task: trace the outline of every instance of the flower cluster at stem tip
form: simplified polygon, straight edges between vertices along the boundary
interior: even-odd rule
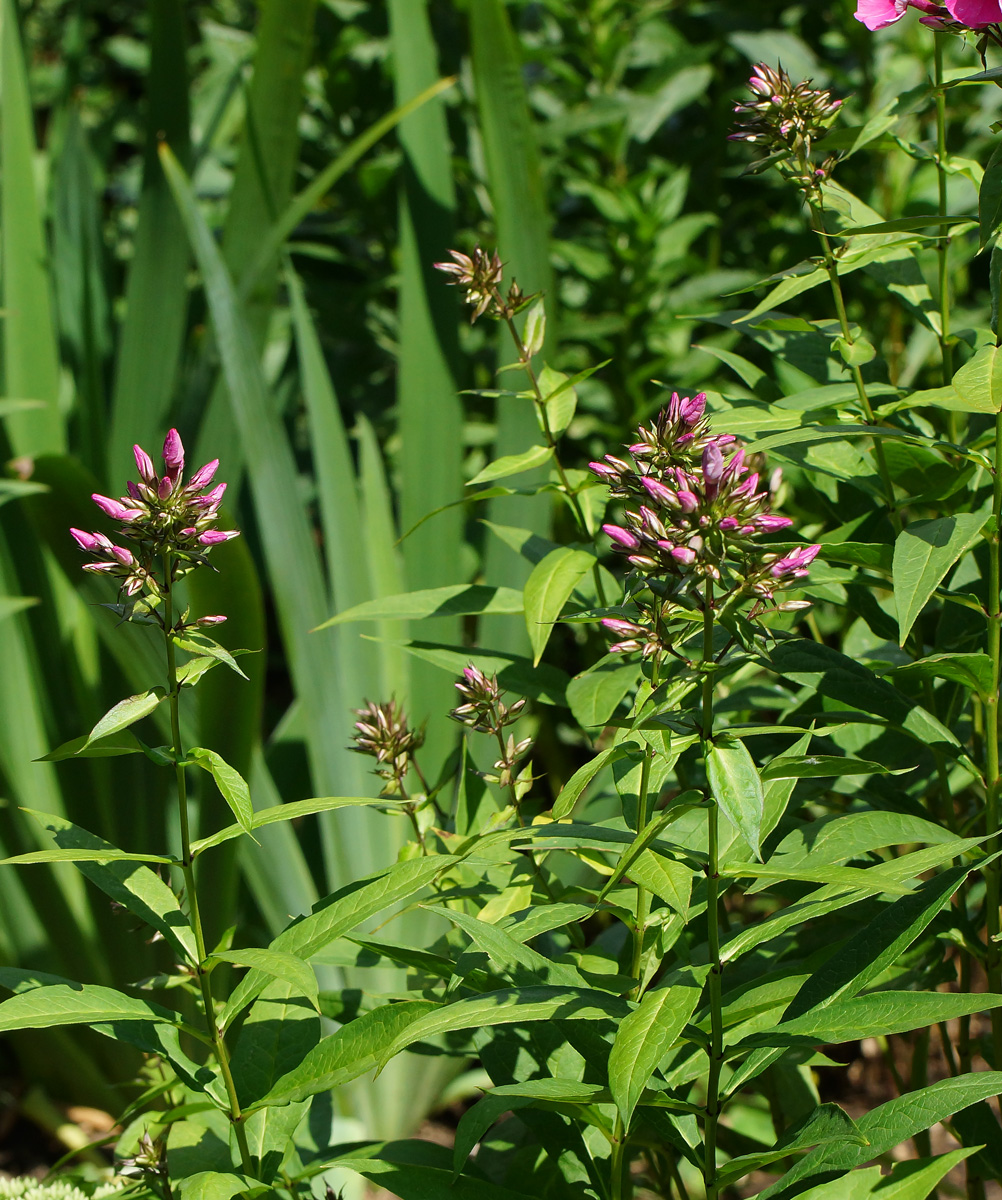
[[[504,691],[499,686],[496,674],[489,677],[472,663],[463,669],[463,676],[455,685],[465,702],[451,711],[449,716],[478,732],[492,735],[497,739],[502,752],[494,767],[500,773],[497,777],[486,776],[504,788],[516,782],[516,770],[518,763],[532,744],[531,737],[516,741],[511,733],[505,741],[503,729],[518,720],[526,704],[525,699],[520,699],[509,705],[503,701]]]
[[[961,33],[971,30],[984,31],[990,26],[1002,22],[1002,0],[943,0],[942,4],[930,0],[857,0],[855,18],[872,31],[884,28],[899,21],[911,7],[924,14],[919,21],[935,30]]]
[[[163,445],[164,472],[159,476],[149,455],[138,445],[132,447],[140,482],[127,482],[127,494],[118,500],[96,493],[91,498],[104,514],[120,523],[118,538],[131,543],[131,548],[118,544],[103,533],[69,529],[80,548],[93,557],[82,569],[119,579],[123,618],[156,615],[165,593],[179,578],[207,562],[207,555],[212,547],[238,536],[239,531],[214,529],[227,484],[221,482],[210,488],[220,460],[209,461],[184,482],[184,447],[176,429],[169,430]],[[200,617],[194,625],[214,625],[226,620],[223,616]]]
[[[354,743],[349,749],[373,758],[376,762],[375,773],[398,791],[412,764],[415,753],[423,745],[425,738],[424,729],[411,729],[403,707],[392,697],[388,702],[379,704],[366,700],[364,708],[352,710],[359,719],[355,724]]]
[[[471,324],[484,314],[498,320],[510,320],[536,298],[535,294],[525,295],[515,280],[511,281],[506,296],[501,293],[504,265],[496,251],[489,253],[476,245],[471,256],[450,248],[449,253],[454,262],[433,263],[435,268],[452,277],[449,282],[464,289],[466,302],[472,306]]]
[[[758,606],[808,574],[808,567],[820,550],[820,545],[800,545],[781,555],[756,542],[758,536],[791,527],[792,519],[772,512],[770,506],[782,475],[777,471],[766,488],[760,487],[760,471],[732,435],[711,435],[705,410],[706,396],[680,397],[676,392],[652,426],[639,428],[636,441],[627,448],[629,459],[609,454],[589,468],[609,486],[611,495],[626,500],[622,524],[607,523],[601,527],[634,570],[633,591],[652,590],[659,598],[659,619],[654,633],[637,622],[611,617],[602,620],[607,629],[626,639],[612,649],[622,651],[641,650],[646,657],[657,652],[662,643],[660,624],[672,602],[684,602],[685,597],[709,584],[719,589],[719,596],[746,596]],[[785,611],[808,606],[806,601],[791,601],[776,606]]]

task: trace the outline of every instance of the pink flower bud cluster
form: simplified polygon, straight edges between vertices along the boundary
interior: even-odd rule
[[[613,455],[606,455],[603,461],[589,463],[590,470],[609,485],[612,496],[647,499],[647,492],[657,479],[671,468],[678,467],[688,469],[699,463],[705,447],[714,442],[723,447],[736,440],[730,435],[714,437],[710,432],[705,392],[689,398],[673,393],[668,404],[649,427],[639,426],[636,442],[628,447],[633,463]]]
[[[610,456],[590,468],[610,484],[614,495],[629,498],[621,524],[606,523],[602,528],[612,541],[613,547],[662,598],[682,597],[708,580],[730,593],[739,592],[761,600],[804,577],[820,546],[802,546],[781,557],[755,541],[761,535],[792,527],[792,519],[769,511],[774,487],[760,485],[760,476],[732,436],[710,436],[699,396],[690,401],[675,397],[652,429],[659,431],[656,448],[651,430],[641,430],[638,441],[628,449],[633,464]],[[639,651],[648,657],[662,646],[661,632],[624,617],[607,617],[602,624],[623,640],[612,650]],[[702,449],[697,465],[673,465],[692,443],[689,434],[698,427]],[[665,442],[672,433],[683,441],[676,450]]]
[[[742,119],[729,138],[766,146],[771,150],[798,150],[809,156],[812,143],[824,137],[833,118],[842,105],[842,100],[833,100],[830,91],[812,89],[810,80],[794,84],[782,67],[773,68],[763,63],[756,66],[748,83],[752,98],[734,107],[734,112]]]
[[[204,562],[211,547],[237,537],[239,531],[214,529],[226,486],[225,482],[210,488],[218,467],[218,460],[210,461],[184,482],[184,448],[176,429],[170,429],[163,446],[164,472],[158,476],[151,458],[139,445],[132,448],[140,481],[127,483],[127,495],[114,499],[97,493],[91,497],[104,514],[120,523],[119,537],[132,543],[132,549],[119,545],[100,532],[91,533],[74,528],[69,531],[81,549],[93,556],[94,561],[85,564],[83,569],[120,578],[123,596],[132,600],[144,593],[155,606],[162,600],[165,581],[156,574],[165,555],[173,559],[171,581]],[[218,624],[225,617],[200,617],[200,625]]]
[[[505,740],[503,729],[517,720],[525,706],[526,701],[522,698],[509,706],[503,702],[504,691],[499,687],[496,675],[489,677],[472,663],[463,670],[463,677],[454,684],[466,702],[450,712],[449,716],[479,732],[491,735],[497,739],[502,752],[500,758],[493,763],[499,775],[484,777],[505,788],[515,783],[518,763],[532,745],[531,737],[516,742],[512,733]]]

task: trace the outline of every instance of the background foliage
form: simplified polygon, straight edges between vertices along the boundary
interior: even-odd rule
[[[250,779],[257,808],[316,795],[376,792],[362,760],[347,752],[354,706],[396,693],[418,723],[450,707],[456,659],[433,647],[463,641],[517,657],[529,652],[524,620],[515,613],[406,622],[395,615],[309,632],[338,610],[409,590],[477,580],[519,587],[532,566],[484,522],[571,541],[568,512],[529,496],[461,507],[464,484],[492,458],[524,449],[537,434],[530,407],[488,392],[510,351],[483,322],[474,327],[429,267],[449,246],[496,245],[525,290],[546,291],[549,364],[570,373],[611,360],[583,384],[562,454],[571,468],[618,444],[663,401],[652,378],[738,408],[753,392],[777,399],[841,379],[809,334],[739,331],[718,314],[746,303],[734,293],[816,252],[797,200],[771,176],[746,177],[747,152],[725,140],[750,64],[764,58],[847,97],[847,124],[876,120],[873,150],[891,145],[878,116],[896,102],[894,137],[931,144],[928,109],[907,99],[927,79],[932,42],[912,25],[875,39],[851,19],[852,5],[596,0],[430,0],[108,4],[4,1],[0,13],[0,234],[2,238],[4,479],[0,487],[0,853],[15,854],[47,845],[20,806],[63,815],[121,846],[156,844],[175,837],[166,785],[141,756],[38,764],[44,753],[89,727],[120,695],[146,687],[157,656],[135,629],[114,629],[64,530],[83,521],[91,490],[116,494],[134,441],[151,446],[172,422],[199,459],[222,457],[232,518],[247,536],[216,551],[219,574],[192,582],[197,610],[230,615],[220,640],[262,652],[244,659],[251,683],[211,675],[185,716],[187,741],[215,747]],[[359,810],[306,818],[294,832],[278,824],[205,879],[212,938],[238,922],[266,939],[323,894],[389,863],[410,837],[406,823]],[[0,955],[5,963],[116,985],[156,975],[163,955],[66,865],[0,872]],[[937,264],[931,243],[910,275],[877,264],[852,276],[849,306],[886,357],[889,383],[912,388],[941,383],[937,337],[921,319]],[[6,1038],[8,1061],[58,1095],[119,1110],[137,1061],[97,1036],[52,1031]],[[403,1054],[381,1073],[337,1092],[346,1129],[387,1137],[409,1132],[449,1085],[450,1060]],[[934,162],[920,154],[855,154],[838,180],[887,220],[932,211],[938,194]],[[972,213],[998,105],[993,87],[952,96],[950,211]],[[591,751],[574,714],[559,706],[535,713],[537,800],[544,807]],[[850,490],[791,468],[785,504],[806,529],[831,528],[862,512]],[[879,627],[855,619],[836,571],[817,616],[820,632],[852,654],[870,650]],[[553,633],[545,660],[561,687],[605,652],[596,633],[563,624]],[[988,309],[988,263],[968,236],[952,247],[953,285],[971,312]],[[360,149],[358,139],[444,75],[456,82]],[[179,207],[156,153],[164,142],[192,181],[196,205]],[[430,724],[426,768],[435,776],[458,742],[440,720]],[[395,940],[429,945],[441,928],[419,911],[396,923]],[[378,994],[402,989],[402,972],[388,965],[364,980]],[[199,796],[204,830],[222,823],[222,802],[210,786]],[[352,966],[331,962],[322,981],[330,989],[362,982]],[[829,318],[828,297],[817,290],[799,298],[801,316]],[[809,797],[825,812],[849,801],[839,784]],[[761,694],[747,700],[753,712],[778,708]],[[453,504],[399,542],[427,511]],[[924,494],[934,512],[938,476]]]

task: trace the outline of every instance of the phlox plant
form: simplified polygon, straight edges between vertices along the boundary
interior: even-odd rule
[[[935,77],[923,93],[935,121],[936,149],[899,142],[937,171],[939,210],[886,221],[838,183],[841,162],[890,143],[900,115],[892,104],[879,128],[838,126],[850,105],[771,64],[759,64],[736,111],[735,154],[755,155],[747,174],[776,171],[817,240],[818,255],[771,280],[760,302],[713,318],[749,346],[712,348],[739,383],[687,395],[664,388],[624,445],[597,436],[587,469],[567,449],[580,389],[600,366],[569,376],[540,362],[547,332],[543,298],[524,294],[497,253],[477,248],[439,264],[479,319],[502,326],[526,385],[500,394],[536,414],[538,442],[490,463],[471,480],[470,505],[526,495],[557,510],[567,542],[490,521],[488,531],[532,564],[522,589],[460,582],[356,606],[331,618],[523,615],[530,656],[474,644],[409,643],[411,651],[458,676],[451,718],[461,744],[435,776],[422,763],[426,735],[397,697],[359,697],[353,749],[373,759],[380,797],[328,796],[255,810],[247,783],[214,749],[182,745],[179,708],[208,671],[240,663],[207,633],[222,614],[191,615],[183,584],[235,530],[216,529],[223,492],[214,460],[185,480],[181,438],[168,432],[161,473],[139,446],[126,496],[93,498],[117,532],[71,531],[92,572],[119,586],[111,611],[163,643],[163,679],[114,706],[88,734],[52,752],[60,758],[139,753],[175,776],[178,834],[173,852],[121,850],[65,820],[35,812],[54,847],[6,860],[7,867],[68,860],[165,944],[163,972],[125,991],[4,967],[0,1030],[80,1023],[139,1048],[148,1064],[117,1149],[130,1194],[187,1197],[319,1195],[359,1176],[405,1200],[789,1197],[985,1198],[987,1181],[1002,1182],[1002,979],[999,694],[1002,677],[1002,385],[999,381],[1002,153],[983,170],[978,217],[951,214],[948,87],[1002,79],[1002,67],[945,79],[942,39],[959,37],[984,53],[999,38],[1002,16],[991,3],[862,3],[857,15],[869,29],[891,27],[914,6],[934,43]],[[240,927],[206,944],[198,890],[217,846],[273,823],[357,805],[407,818],[414,836],[394,862],[322,899],[262,947]],[[482,1094],[460,1114],[452,1148],[420,1140],[340,1144],[329,1135],[330,1094],[405,1052],[481,1065]],[[939,376],[917,391],[897,386],[846,277],[867,269],[893,285],[937,341]],[[824,1098],[842,1046],[875,1043],[896,1091],[866,1112]],[[989,257],[994,327],[952,322],[950,244],[971,237]],[[209,772],[235,821],[193,842],[186,779],[193,768]],[[406,973],[406,990],[319,986],[319,965],[364,973],[391,966]],[[438,920],[438,940],[421,947],[394,933],[394,918],[418,907]],[[573,748],[575,764],[555,788],[540,769],[545,736]],[[162,704],[169,705],[171,742],[148,746],[133,727]],[[573,679],[563,670],[556,627],[589,662]],[[809,319],[788,305],[817,288],[830,315]]]

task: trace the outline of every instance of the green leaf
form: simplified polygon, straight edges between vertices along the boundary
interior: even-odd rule
[[[109,862],[113,861],[152,862],[163,864],[171,864],[177,861],[168,857],[154,855],[133,853],[110,848],[108,850],[88,849],[62,849],[35,851],[0,859],[0,865],[28,865],[53,862]]]
[[[539,376],[539,386],[543,396],[547,423],[552,436],[557,439],[565,432],[574,416],[577,404],[577,395],[573,383],[583,375],[588,376],[589,371],[582,372],[572,378],[545,365]]]
[[[401,1161],[390,1161],[382,1157],[366,1157],[355,1154],[330,1160],[328,1165],[357,1172],[371,1182],[377,1191],[382,1191],[401,1200],[539,1200],[534,1194],[503,1187],[484,1179],[461,1176],[453,1182],[449,1167],[411,1161],[417,1153],[446,1156],[445,1148],[416,1146],[412,1142],[388,1143],[382,1153],[387,1154],[397,1151],[401,1154]]]
[[[996,414],[1002,407],[1002,357],[995,345],[981,347],[957,372],[948,386],[913,393],[908,399],[909,406],[914,407],[933,405],[941,409],[953,411]]]
[[[259,1196],[270,1190],[256,1180],[230,1172],[208,1170],[195,1172],[177,1181],[175,1189],[179,1200],[232,1200],[233,1197],[242,1196],[250,1198]]]
[[[979,209],[979,245],[981,249],[985,247],[999,226],[1002,215],[1002,146],[996,146],[986,166],[979,191],[978,205]]]
[[[893,588],[899,628],[899,644],[903,646],[913,624],[950,569],[979,539],[990,512],[984,509],[976,513],[965,513],[913,522],[899,534],[895,542],[892,572]]]
[[[143,752],[131,734],[125,734],[121,737],[92,744],[86,734],[65,742],[36,761],[60,761],[72,758],[87,758],[112,757]]]
[[[759,1193],[758,1200],[786,1200],[801,1193],[809,1186],[837,1179],[844,1185],[844,1174],[865,1163],[880,1158],[901,1143],[961,1110],[1002,1091],[1002,1072],[990,1071],[947,1079],[896,1098],[864,1114],[857,1122],[857,1130],[869,1143],[863,1146],[820,1146],[811,1151],[779,1180]],[[896,1200],[922,1200],[941,1177],[934,1172],[926,1190],[911,1191],[906,1186],[894,1194]],[[953,1154],[932,1161],[941,1165],[943,1174],[956,1159]],[[834,1200],[845,1193],[836,1189],[824,1199]],[[891,1195],[882,1191],[886,1183],[882,1181],[881,1195]]]
[[[595,1084],[582,1083],[564,1078],[542,1078],[493,1088],[463,1114],[456,1129],[453,1164],[453,1179],[458,1178],[474,1147],[502,1115],[529,1106],[589,1104],[605,1090]]]
[[[839,999],[796,1018],[785,1020],[765,1032],[752,1035],[739,1043],[739,1047],[840,1044],[865,1038],[896,1034],[989,1010],[1002,1006],[1002,996],[989,993],[955,994],[934,992],[882,991],[867,995]]]
[[[309,1051],[298,1065],[278,1079],[268,1093],[257,1102],[258,1106],[290,1104],[335,1089],[377,1068],[380,1062],[382,1047],[393,1042],[406,1028],[417,1020],[442,1006],[436,1001],[412,1000],[382,1005],[365,1013],[323,1039]]]
[[[628,1131],[636,1104],[657,1066],[676,1043],[698,1004],[702,989],[701,984],[677,982],[666,987],[647,992],[637,1009],[620,1022],[609,1056],[608,1070],[610,1088],[624,1125]]]
[[[503,456],[482,469],[478,474],[468,481],[468,486],[505,478],[528,471],[541,466],[552,457],[553,451],[550,447],[537,445],[521,453]]]
[[[244,832],[250,833],[254,823],[254,813],[249,786],[239,773],[214,751],[198,747],[194,747],[188,753],[188,757],[212,775],[220,791]]]
[[[906,681],[939,678],[958,684],[986,698],[992,690],[993,675],[990,657],[984,653],[944,653],[928,656],[895,668],[891,674],[895,680],[901,679]]]
[[[683,920],[688,920],[693,877],[693,871],[683,863],[645,849],[630,865],[626,873],[633,882],[651,891],[682,916]]]
[[[271,942],[269,949],[290,953],[306,961],[324,946],[349,932],[370,917],[415,895],[430,883],[438,873],[458,861],[450,856],[430,855],[396,863],[387,871],[352,884],[318,902],[309,913],[294,922]],[[266,981],[261,972],[252,970],[232,992],[220,1020],[223,1027],[257,994]]]
[[[552,961],[514,938],[502,928],[489,922],[457,911],[445,910],[442,914],[464,931],[471,939],[476,947],[487,954],[497,969],[509,975],[516,984],[546,983],[572,987],[585,985],[586,981],[574,967]]]
[[[864,665],[830,647],[805,639],[794,638],[778,643],[764,661],[777,673],[799,684],[808,686],[848,707],[873,715],[879,723],[890,722],[924,745],[942,746],[954,750],[959,747],[956,737],[941,723],[915,702],[878,677]]]
[[[532,986],[497,991],[464,999],[438,1008],[417,1020],[380,1052],[380,1062],[384,1063],[412,1043],[448,1032],[505,1024],[549,1020],[621,1020],[632,1010],[628,1003],[604,992],[568,987]]]
[[[93,727],[85,742],[86,747],[112,734],[119,732],[155,711],[166,695],[166,690],[159,686],[129,697],[112,707]]]
[[[766,880],[781,881],[796,879],[809,882],[845,885],[851,887],[865,887],[869,881],[866,877],[873,868],[858,868],[839,866],[799,866],[783,862],[775,863],[771,861],[767,863],[729,862],[720,866],[720,874],[725,877],[747,877]],[[904,895],[911,891],[910,887],[893,880],[882,879],[878,890],[897,895]]]
[[[59,984],[35,988],[16,995],[0,1004],[0,1033],[21,1029],[37,1029],[63,1025],[92,1024],[96,1022],[144,1020],[180,1025],[178,1014],[156,1005],[126,995],[113,989],[97,985]]]
[[[546,318],[544,302],[540,300],[531,306],[525,320],[522,336],[523,343],[530,358],[539,353],[542,349],[545,338]]]
[[[641,669],[637,663],[623,663],[617,656],[611,656],[571,679],[567,687],[567,701],[576,720],[584,727],[604,726],[612,716],[621,702],[640,679]]]
[[[781,755],[759,770],[762,781],[796,778],[834,777],[872,774],[883,775],[895,775],[908,773],[916,768],[910,767],[893,770],[875,762],[847,757],[820,755]]]
[[[815,1146],[847,1143],[866,1146],[866,1140],[850,1117],[835,1104],[823,1104],[813,1110],[803,1119],[787,1130],[772,1149],[747,1153],[731,1159],[719,1170],[717,1178],[721,1189],[789,1154]]]
[[[637,748],[627,743],[623,743],[599,752],[574,773],[561,790],[552,808],[552,817],[556,822],[570,815],[587,786],[603,767],[631,752],[637,752]]]
[[[77,859],[79,872],[128,911],[162,934],[180,959],[193,963],[198,961],[194,935],[173,891],[155,872],[137,863],[108,861],[87,862]],[[99,837],[54,814],[25,809],[28,814],[52,834],[57,846],[70,851],[88,850],[103,853],[118,850]]]
[[[258,830],[277,823],[295,820],[318,813],[356,806],[392,809],[399,803],[391,800],[368,797],[322,797],[275,805],[255,812],[251,830]],[[194,842],[191,847],[193,856],[241,835],[245,832],[241,824],[234,824],[218,831],[214,834]]]
[[[534,656],[533,665],[538,665],[550,636],[553,627],[570,595],[581,579],[597,563],[594,555],[585,551],[563,547],[550,552],[534,567],[524,587],[524,603],[525,619]]]
[[[517,614],[523,611],[522,592],[510,588],[460,584],[384,597],[364,602],[337,614],[318,626],[318,630],[347,622],[392,619],[414,620],[434,617],[498,613]]]
[[[284,952],[259,948],[246,948],[212,953],[207,962],[227,962],[246,967],[257,969],[291,986],[297,994],[305,996],[319,1013],[319,988],[315,972],[304,960],[295,955]]]
[[[255,1103],[272,1089],[277,1080],[296,1067],[319,1042],[321,1020],[314,1001],[306,998],[297,984],[282,978],[272,978],[262,991],[241,1025],[231,1060],[233,1078],[242,1107]],[[271,974],[276,963],[273,959],[266,973]]]
[[[739,832],[757,858],[761,858],[760,838],[764,811],[764,796],[761,779],[749,752],[742,741],[724,736],[717,739],[709,748],[706,758],[707,773],[712,795],[729,821]]]

